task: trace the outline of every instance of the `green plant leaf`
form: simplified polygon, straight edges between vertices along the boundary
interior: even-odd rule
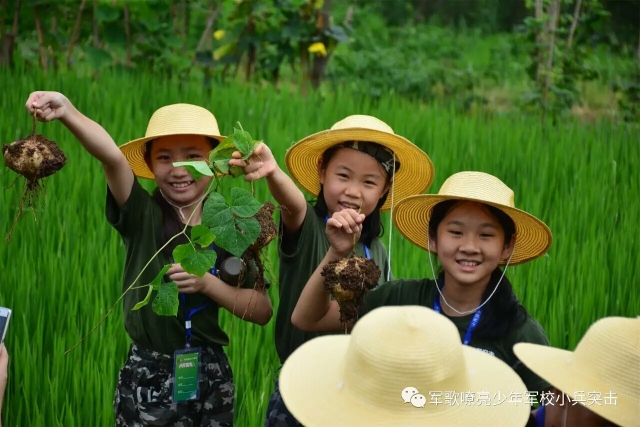
[[[174,162],[172,166],[177,167],[181,166],[185,167],[196,181],[203,176],[213,176],[213,172],[207,163],[203,161],[188,161],[186,162]]]
[[[263,205],[253,197],[249,191],[238,187],[233,187],[230,192],[232,205],[231,206],[233,214],[242,217],[250,217],[256,214]]]
[[[217,237],[217,244],[237,257],[241,257],[244,252],[257,238],[260,232],[260,226],[258,222],[255,218],[235,218],[212,229]]]
[[[152,281],[149,285],[149,289],[147,294],[144,299],[136,304],[131,310],[137,310],[148,304],[150,300],[152,292],[158,289],[163,277],[170,268],[172,264],[166,264],[163,268]]]
[[[161,316],[176,316],[178,311],[179,305],[178,297],[179,293],[177,284],[174,281],[166,284],[160,284],[155,298],[154,299],[152,306],[155,313]]]
[[[216,237],[217,242],[218,236],[213,229],[221,224],[225,224],[233,219],[233,215],[231,210],[223,196],[216,192],[212,192],[204,205],[201,224],[209,228]]]
[[[240,129],[234,128],[233,139],[236,147],[240,153],[244,156],[251,153],[253,149],[254,144],[253,139],[249,133],[245,131]]]
[[[215,240],[215,235],[205,226],[200,224],[193,227],[191,231],[191,238],[192,242],[201,246],[202,247],[207,247],[212,244]]]
[[[179,245],[173,250],[173,255],[175,262],[181,264],[182,267],[187,273],[196,275],[201,277],[214,266],[217,258],[217,253],[211,249],[196,249],[189,243],[185,244]],[[206,231],[212,234],[209,230]]]

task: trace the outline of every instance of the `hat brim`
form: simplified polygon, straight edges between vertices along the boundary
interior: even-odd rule
[[[413,195],[402,200],[394,207],[393,220],[400,233],[415,245],[429,251],[427,242],[428,224],[431,217],[431,210],[438,203],[449,200],[471,201],[490,205],[503,211],[514,221],[516,227],[515,248],[509,264],[514,265],[524,263],[542,256],[550,247],[552,243],[552,234],[547,225],[529,213],[518,209],[474,198],[439,195]],[[499,265],[505,265],[508,260],[501,260]]]
[[[425,152],[409,141],[401,136],[365,128],[347,128],[349,129],[330,130],[322,131],[307,137],[290,147],[285,156],[286,166],[294,180],[308,192],[314,196],[319,195],[320,185],[317,169],[318,162],[325,151],[336,144],[347,141],[368,141],[377,143],[393,151],[400,164],[400,168],[394,176],[393,187],[389,192],[387,199],[380,210],[385,211],[390,210],[392,203],[392,195],[395,202],[413,194],[421,194],[429,189],[434,179],[434,167],[432,162]]]
[[[598,415],[622,427],[636,425],[640,416],[640,397],[624,394],[624,390],[613,390],[607,384],[607,378],[598,378],[592,375],[592,370],[577,363],[573,352],[552,347],[529,343],[519,343],[514,346],[514,353],[526,366],[536,374],[570,397],[572,401],[576,402],[576,392],[584,393],[584,400],[589,402],[589,393],[599,392],[600,402],[592,402],[584,406]],[[611,392],[615,399],[615,404],[606,404],[607,394]],[[593,363],[599,363],[595,359]]]
[[[341,373],[351,337],[331,335],[316,338],[303,344],[286,360],[280,374],[279,381],[280,392],[287,408],[299,422],[308,427],[341,426],[399,426],[406,427],[427,425],[452,427],[461,426],[492,427],[502,425],[525,425],[530,413],[530,406],[522,403],[508,403],[512,392],[524,397],[526,387],[517,374],[502,361],[477,349],[464,346],[463,353],[470,380],[468,390],[429,390],[443,392],[439,404],[430,403],[430,397],[427,391],[422,392],[428,400],[424,408],[416,408],[410,403],[405,403],[401,397],[402,390],[388,390],[389,402],[397,401],[397,405],[375,406],[356,395],[346,384],[340,387]],[[444,404],[444,391],[473,392],[475,397],[480,392],[489,393],[489,404],[477,404],[476,399],[469,405],[461,402]]]
[[[139,177],[154,180],[155,176],[149,168],[144,158],[145,150],[144,146],[149,141],[163,137],[178,135],[182,135],[182,133],[168,133],[166,134],[160,134],[152,136],[135,139],[124,144],[119,147],[121,151],[127,160],[134,174]],[[226,138],[225,136],[199,133],[189,133],[189,135],[205,136],[221,142]]]

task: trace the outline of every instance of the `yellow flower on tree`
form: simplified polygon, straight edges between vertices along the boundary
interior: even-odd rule
[[[221,40],[225,35],[225,31],[223,30],[218,30],[213,33],[213,37],[217,40]]]
[[[327,53],[325,45],[321,42],[318,42],[311,44],[307,50],[311,53],[319,54],[323,56],[327,56]]]

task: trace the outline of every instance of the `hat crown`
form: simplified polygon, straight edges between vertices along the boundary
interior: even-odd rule
[[[637,398],[640,394],[640,318],[608,317],[597,321],[591,326],[577,345],[573,356],[577,365],[584,367],[585,375],[595,378],[606,384],[610,384],[609,390],[603,391],[607,393],[610,391],[618,396],[625,395]],[[592,390],[584,390],[585,393]]]
[[[510,207],[515,208],[515,196],[513,191],[498,178],[489,174],[481,172],[460,172],[451,176],[443,183],[438,194],[446,196],[466,198],[474,198],[488,202]]]
[[[412,306],[378,308],[360,319],[351,333],[351,339],[343,365],[343,380],[345,388],[350,388],[353,394],[360,397],[370,405],[391,410],[401,407],[398,403],[402,397],[402,391],[408,387],[413,387],[429,401],[429,391],[464,391],[468,386],[465,361],[458,331],[452,322],[427,307]],[[432,410],[436,411],[444,405],[427,405]]]
[[[215,135],[220,136],[219,126],[215,117],[211,112],[202,107],[190,104],[178,103],[164,106],[155,111],[149,121],[146,132],[145,137],[150,137],[167,135],[172,134],[190,134]]]
[[[366,115],[351,115],[339,121],[332,126],[330,130],[338,130],[354,128],[361,128],[373,130],[391,134],[394,134],[393,129],[383,121],[375,117]]]

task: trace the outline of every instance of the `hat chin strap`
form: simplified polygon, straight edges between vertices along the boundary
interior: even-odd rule
[[[158,189],[165,200],[168,203],[179,210],[180,215],[184,221],[186,219],[182,210],[184,208],[190,207],[191,206],[202,201],[207,194],[207,192],[199,199],[191,203],[192,204],[185,205],[181,207],[171,202],[164,194],[161,189],[158,188]]]
[[[452,310],[460,315],[464,315],[474,313],[485,305],[495,293],[506,273],[508,266],[515,251],[515,246],[517,243],[517,238],[513,249],[500,279],[496,285],[494,289],[488,298],[479,306],[475,309],[463,312],[461,312],[452,307],[446,300],[439,287],[433,266],[431,255],[429,248],[429,235],[427,229],[427,251],[435,284],[439,294],[442,299],[447,306]]]

